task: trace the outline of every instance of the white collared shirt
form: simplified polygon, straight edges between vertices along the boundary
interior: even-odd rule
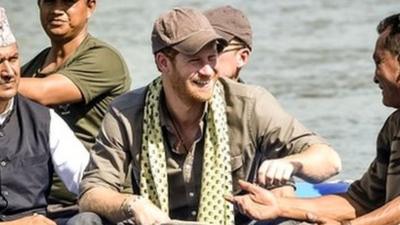
[[[1,113],[0,114],[0,127],[4,122],[5,120],[11,112],[12,110],[14,99],[13,97],[9,102],[5,110]]]
[[[68,190],[78,195],[79,187],[79,183],[82,179],[83,173],[89,161],[89,154],[81,142],[76,137],[73,132],[61,117],[50,108],[50,120],[49,143],[53,165],[56,172],[59,176]],[[12,99],[4,112],[0,114],[0,126],[3,124],[8,115],[12,112],[13,106],[13,99]]]

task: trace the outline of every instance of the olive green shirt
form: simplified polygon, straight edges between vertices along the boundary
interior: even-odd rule
[[[397,110],[387,119],[377,138],[377,150],[375,158],[367,171],[360,180],[353,182],[348,191],[349,196],[358,203],[370,211],[378,208],[400,195],[400,134],[400,110]]]
[[[88,35],[77,49],[57,71],[53,71],[45,74],[41,73],[41,69],[51,48],[46,48],[30,61],[22,67],[22,77],[45,77],[54,74],[59,74],[63,75],[72,81],[79,89],[83,97],[83,101],[71,104],[65,104],[54,106],[55,111],[62,117],[73,131],[77,137],[84,145],[86,149],[90,149],[94,142],[100,128],[102,120],[111,101],[116,97],[128,91],[130,87],[130,78],[128,69],[121,55],[113,48],[109,45],[89,35]],[[51,198],[55,198],[57,202],[62,202],[67,204],[71,204],[75,198],[65,188],[57,176],[55,176],[52,188]]]
[[[239,193],[238,179],[250,180],[254,179],[254,170],[263,159],[281,157],[301,152],[313,144],[326,143],[323,139],[308,130],[295,119],[283,110],[276,100],[269,92],[262,88],[243,84],[221,78],[222,83],[225,91],[226,109],[230,142],[230,150],[234,193]],[[139,194],[140,166],[140,155],[144,104],[147,87],[133,91],[121,96],[114,101],[104,119],[100,133],[96,142],[91,151],[92,160],[85,174],[80,187],[80,196],[92,188],[99,186],[105,187],[118,192]],[[160,108],[160,120],[163,132],[167,163],[169,190],[170,217],[175,219],[194,220],[196,219],[200,195],[202,163],[204,142],[205,120],[199,122],[201,132],[189,152],[185,153],[178,152],[175,147],[178,139],[171,124],[169,116],[165,109],[165,100],[161,97]]]
[[[41,73],[41,69],[50,50],[50,48],[45,49],[29,62],[22,67],[22,77],[44,77],[53,74],[59,74],[63,75],[72,81],[79,89],[83,97],[83,101],[78,103],[70,104],[66,104],[55,106],[55,111],[64,119],[74,132],[77,137],[82,141],[88,150],[94,143],[103,118],[107,110],[109,103],[116,97],[128,91],[130,87],[130,78],[128,69],[121,55],[113,48],[109,45],[89,35],[81,44],[76,51],[57,71],[53,71],[45,74]]]

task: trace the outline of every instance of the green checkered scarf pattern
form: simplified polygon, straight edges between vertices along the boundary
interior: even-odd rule
[[[214,92],[209,104],[207,116],[207,128],[205,134],[205,140],[203,166],[201,182],[201,191],[200,204],[198,212],[197,221],[215,225],[234,225],[233,206],[224,200],[223,196],[232,194],[232,181],[230,159],[228,140],[228,132],[225,108],[226,108],[223,88],[221,83],[217,81],[214,88]],[[166,159],[160,123],[160,116],[159,107],[162,84],[160,76],[149,85],[145,103],[142,142],[140,184],[141,195],[149,199],[163,211],[168,214],[168,184]]]

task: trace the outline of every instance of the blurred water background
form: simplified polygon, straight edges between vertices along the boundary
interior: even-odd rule
[[[393,13],[399,12],[400,4],[395,0],[283,0],[277,1],[255,0],[165,0],[136,1],[132,0],[98,0],[96,12],[91,20],[90,31],[93,35],[110,43],[121,52],[128,64],[133,80],[132,89],[145,85],[158,74],[154,65],[151,52],[150,37],[153,22],[159,14],[175,6],[186,6],[197,7],[203,10],[222,5],[229,4],[244,11],[253,26],[254,36],[254,48],[249,65],[242,71],[242,78],[249,83],[260,85],[270,90],[279,100],[286,110],[296,117],[308,127],[325,137],[343,158],[343,172],[334,179],[356,179],[365,171],[375,154],[376,137],[385,119],[394,109],[385,108],[381,102],[381,95],[377,86],[372,82],[374,69],[372,54],[377,35],[375,29],[378,22],[385,17]],[[18,40],[23,62],[26,62],[49,44],[48,40],[40,25],[36,0],[0,0],[0,6],[5,7],[13,30]]]

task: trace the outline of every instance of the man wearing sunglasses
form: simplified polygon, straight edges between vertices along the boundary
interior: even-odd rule
[[[240,77],[241,70],[248,62],[252,49],[252,29],[249,21],[245,14],[240,10],[228,5],[226,5],[205,11],[204,13],[217,33],[225,39],[229,43],[218,56],[218,62],[216,66],[219,75],[243,83],[243,81]],[[296,176],[295,168],[287,162],[284,155],[280,155],[281,158],[265,160],[259,165],[259,173],[263,173],[267,175],[269,179],[277,181],[281,185],[274,186],[272,190],[274,194],[281,196],[294,196],[294,184],[292,176]],[[268,107],[272,108],[275,107],[271,101]],[[279,176],[279,174],[285,174],[285,176]],[[285,180],[290,182],[282,182]],[[259,183],[263,183],[261,180]]]
[[[156,66],[160,73],[150,84],[120,97],[111,104],[110,111],[106,114],[101,131],[91,151],[91,162],[80,185],[80,209],[84,212],[70,221],[75,224],[85,224],[79,220],[93,216],[92,211],[113,224],[126,220],[132,220],[138,225],[159,224],[164,221],[171,225],[170,218],[184,220],[204,222],[217,225],[248,224],[234,219],[235,213],[231,205],[224,200],[223,195],[231,193],[239,193],[237,182],[240,179],[252,180],[248,177],[256,174],[263,185],[268,186],[272,184],[263,171],[257,173],[259,164],[266,159],[284,156],[288,163],[296,167],[296,174],[310,180],[322,180],[336,174],[340,168],[340,160],[336,152],[320,137],[307,129],[283,110],[268,91],[259,87],[241,84],[230,79],[220,78],[215,68],[219,52],[226,43],[215,31],[205,16],[199,10],[188,8],[175,8],[163,14],[155,21],[151,38],[152,48]]]
[[[217,33],[225,39],[229,43],[218,56],[218,64],[215,66],[219,74],[228,78],[242,82],[239,76],[241,70],[248,62],[252,48],[252,31],[251,26],[246,16],[239,10],[228,5],[204,11],[204,13]]]

